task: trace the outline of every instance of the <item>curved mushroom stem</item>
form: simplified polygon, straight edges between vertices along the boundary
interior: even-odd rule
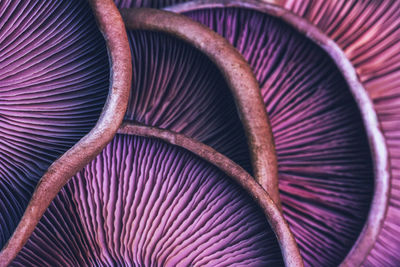
[[[121,12],[123,18],[128,29],[134,29],[158,31],[172,34],[192,45],[208,56],[217,66],[223,75],[233,94],[239,114],[247,136],[248,144],[251,149],[250,154],[255,178],[260,185],[268,192],[275,203],[280,206],[278,186],[278,172],[276,155],[272,132],[260,93],[259,85],[248,64],[237,50],[222,37],[204,26],[184,16],[164,11],[142,8],[144,9],[122,9]]]
[[[117,133],[123,134],[136,135],[140,136],[160,139],[166,142],[183,148],[191,152],[212,164],[221,170],[241,185],[252,197],[259,205],[267,218],[270,225],[277,237],[283,256],[284,261],[286,266],[303,266],[303,262],[297,244],[289,227],[280,210],[265,190],[241,167],[225,156],[221,154],[212,148],[187,136],[167,130],[154,127],[136,124],[132,122],[124,122]]]
[[[51,165],[39,182],[24,214],[15,231],[0,253],[0,266],[8,266],[27,241],[45,211],[59,191],[74,174],[82,168],[100,152],[114,136],[123,119],[127,106],[129,97],[131,82],[131,56],[127,37],[124,25],[118,10],[112,0],[89,0],[98,22],[99,27],[105,38],[107,46],[111,68],[110,77],[111,82],[108,97],[99,120],[93,129],[76,144]]]

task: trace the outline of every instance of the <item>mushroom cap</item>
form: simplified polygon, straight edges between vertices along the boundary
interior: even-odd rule
[[[385,150],[382,137],[377,126],[375,114],[366,96],[358,82],[351,74],[352,69],[337,47],[308,23],[276,7],[251,2],[225,1],[204,2],[198,1],[167,8],[168,10],[182,13],[204,24],[223,36],[235,46],[249,62],[260,84],[261,90],[274,135],[278,157],[279,179],[283,209],[296,237],[306,264],[336,265],[340,263],[358,240],[359,235],[373,223],[372,234],[376,236],[376,230],[385,211],[385,187],[387,183]],[[374,188],[377,184],[379,188],[374,196]],[[373,196],[375,205],[370,207]],[[312,40],[302,34],[307,34]]]
[[[400,102],[399,98],[400,78],[400,55],[398,47],[400,40],[400,2],[394,0],[372,1],[322,1],[315,0],[311,1],[280,1],[280,5],[300,16],[305,18],[331,38],[340,46],[355,68],[360,79],[373,102],[385,140],[388,149],[391,180],[390,190],[387,194],[390,198],[382,227],[379,231],[379,235],[364,264],[374,266],[378,265],[393,266],[398,265],[400,261],[400,242],[398,238],[400,231],[398,215],[400,211],[400,190],[398,185],[400,180],[399,162],[400,156],[400,115]]]
[[[13,262],[12,266],[22,266],[28,264],[32,266],[55,265],[124,265],[128,264],[152,266],[156,265],[175,266],[204,266],[249,265],[253,266],[270,265],[278,266],[283,265],[281,252],[275,235],[268,224],[263,212],[246,192],[231,179],[215,167],[184,149],[153,138],[118,134],[95,159],[68,182],[48,208],[28,242]]]

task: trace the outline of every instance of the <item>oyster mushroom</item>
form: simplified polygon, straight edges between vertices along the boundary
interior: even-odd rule
[[[399,164],[400,152],[399,148],[400,110],[399,99],[400,73],[400,55],[398,47],[400,40],[400,2],[396,1],[386,0],[382,1],[280,1],[281,5],[311,22],[334,40],[342,49],[354,66],[360,79],[373,102],[385,139],[389,154],[391,182],[387,212],[381,229],[378,229],[379,235],[375,243],[369,242],[360,254],[369,254],[365,261],[365,265],[370,266],[382,265],[389,266],[397,266],[400,261],[400,243],[397,237],[400,233],[399,222],[398,218],[400,203],[399,197],[400,193],[398,185],[400,179]],[[373,244],[372,250],[368,252]]]
[[[278,155],[279,173],[279,181],[284,212],[298,241],[306,265],[338,265],[352,248],[353,243],[357,247],[361,240],[367,240],[374,237],[384,215],[387,198],[388,179],[387,172],[387,157],[383,139],[378,127],[375,113],[370,102],[356,76],[353,68],[339,48],[329,39],[307,22],[285,10],[272,5],[239,1],[215,1],[211,2],[197,1],[166,8],[169,10],[182,13],[206,25],[227,39],[241,52],[251,65],[259,82],[265,105],[270,118]],[[306,34],[309,39],[301,34]]]
[[[126,34],[119,13],[112,1],[89,1],[98,21],[100,29],[104,34],[109,55],[110,69],[103,40],[95,24],[90,8],[85,1],[28,1],[8,2],[1,6],[3,14],[2,55],[8,64],[2,67],[11,69],[4,73],[0,93],[2,98],[1,109],[1,122],[4,126],[1,130],[1,172],[0,188],[2,197],[0,201],[1,214],[0,216],[2,245],[10,238],[0,253],[0,265],[5,266],[12,260],[28,238],[43,213],[61,188],[73,175],[102,150],[115,134],[124,114],[128,102],[131,72],[130,55]],[[22,57],[15,57],[15,47],[19,48]],[[40,177],[41,179],[33,193],[32,192]],[[21,38],[15,36],[17,31]],[[107,87],[110,91],[107,98]]]
[[[33,266],[52,265],[138,265],[193,266],[204,265],[221,266],[241,264],[255,266],[270,264],[281,265],[283,259],[289,267],[302,265],[295,241],[280,212],[268,195],[242,168],[210,147],[182,135],[166,130],[140,125],[124,124],[119,133],[105,149],[64,187],[48,209],[26,245],[11,266],[23,266],[28,263]],[[203,159],[214,162],[214,167]],[[271,223],[271,227],[266,223],[265,216]],[[229,170],[229,176],[221,170]],[[131,134],[147,136],[139,137]]]

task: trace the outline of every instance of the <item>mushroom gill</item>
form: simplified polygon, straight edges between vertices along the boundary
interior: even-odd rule
[[[167,33],[132,30],[128,33],[132,56],[132,89],[125,120],[166,129],[187,135],[212,147],[221,153],[227,156],[251,173],[250,156],[243,127],[238,116],[234,101],[228,86],[221,73],[208,57],[187,43]]]
[[[143,7],[148,8],[161,8],[175,4],[176,4],[188,1],[186,0],[155,0],[157,1],[151,0],[114,0],[115,3],[118,8],[139,8]]]
[[[398,186],[400,179],[399,163],[400,153],[400,136],[399,132],[400,126],[400,103],[399,99],[400,77],[400,53],[399,49],[400,35],[400,2],[393,0],[367,1],[314,1],[281,1],[281,5],[311,22],[334,40],[343,50],[354,66],[360,79],[372,100],[384,135],[389,154],[391,181],[389,202],[385,219],[377,241],[369,246],[367,253],[373,244],[374,246],[364,264],[371,267],[382,264],[386,266],[396,266],[400,261],[400,241],[396,237],[400,235],[398,215],[400,204],[400,191]]]
[[[132,264],[137,266],[210,266],[249,265],[253,266],[270,265],[278,266],[283,264],[282,257],[277,240],[266,220],[262,211],[245,191],[220,170],[184,149],[153,138],[135,136],[127,134],[119,134],[113,140],[101,153],[82,170],[77,173],[60,192],[45,213],[31,237],[11,266],[59,266],[97,266],[112,265],[123,266]]]
[[[211,58],[222,73],[222,75],[217,71],[214,76],[209,74],[212,85],[216,80],[222,87],[217,95],[222,93],[229,100],[222,104],[228,107],[228,113],[232,114],[232,107],[235,108],[234,104],[224,90],[227,88],[221,81],[219,76],[223,76],[232,92],[236,98],[239,115],[244,118],[246,132],[249,137],[249,143],[257,145],[261,150],[256,154],[257,158],[265,162],[257,171],[261,173],[267,170],[266,174],[269,174],[268,167],[276,170],[273,159],[275,159],[271,139],[264,137],[271,135],[268,126],[268,121],[259,94],[258,85],[249,68],[239,53],[230,46],[229,43],[206,28],[182,16],[177,16],[176,14],[151,10],[139,11],[135,11],[135,16],[129,17],[131,11],[127,10],[123,12],[129,28],[157,29],[159,26],[161,31],[172,32],[178,33],[179,37],[194,45]],[[176,91],[181,91],[190,89],[184,86],[179,88],[179,83],[186,83],[185,75],[175,78],[174,82],[166,90],[163,88],[159,88],[157,83],[154,91],[150,91],[150,95],[146,95],[150,90],[144,90],[140,91],[140,86],[146,85],[149,76],[151,81],[155,72],[150,69],[150,75],[141,74],[142,68],[136,68],[140,71],[138,77],[139,83],[139,89],[137,94],[131,99],[132,109],[127,112],[127,118],[144,123],[149,123],[158,125],[157,117],[164,116],[167,109],[162,109],[177,95]],[[70,172],[66,173],[62,171],[55,177],[50,169],[43,178],[35,193],[34,197],[37,203],[29,207],[25,215],[26,220],[21,223],[15,234],[20,237],[13,242],[13,246],[9,250],[16,252],[20,246],[24,243],[34,225],[43,213],[46,206],[63,184],[68,181]],[[215,112],[214,116],[217,120],[213,122],[214,117],[201,110],[197,111],[195,106],[191,103],[187,106],[183,104],[171,107],[175,108],[181,108],[174,111],[173,115],[180,115],[185,116],[191,112],[196,115],[196,111],[201,113],[197,115],[196,120],[186,121],[179,117],[175,124],[168,125],[168,120],[175,120],[172,116],[165,116],[167,120],[160,118],[161,125],[165,124],[175,130],[185,132],[185,124],[192,124],[196,126],[196,121],[202,118],[203,127],[207,127],[209,122],[205,123],[205,120],[211,120],[211,129],[217,129],[214,124],[218,123],[224,127],[222,130],[230,128],[224,126],[224,117],[220,118],[215,110],[219,108],[211,99],[206,99],[206,105],[202,109]],[[79,156],[87,152],[82,150],[82,146],[78,143],[76,148],[81,150],[79,155],[72,160],[73,170],[77,171],[79,167],[87,161],[85,160],[78,164]],[[254,123],[249,115],[252,112],[245,111],[252,111],[259,116],[256,118],[265,118],[259,123]],[[217,70],[209,61],[202,59],[201,56],[195,55],[195,56],[209,66],[211,70]],[[159,95],[155,94],[156,90],[165,90],[160,94],[167,97],[159,99]],[[203,45],[204,41],[211,37],[214,41],[208,45]],[[205,85],[192,88],[198,90],[209,90]],[[226,148],[227,151],[237,149],[233,144]],[[181,31],[178,27],[184,23],[186,32]],[[165,67],[168,69],[171,60],[167,58]],[[158,19],[168,22],[167,24],[160,24]],[[90,144],[98,150],[99,144]],[[199,91],[192,91],[195,95],[200,96]],[[122,108],[117,110],[118,114],[125,110]],[[263,158],[258,156],[263,154],[269,157]],[[60,164],[57,166],[62,170],[64,165]],[[271,177],[276,180],[274,170]],[[224,140],[228,135],[225,134],[220,140]],[[29,232],[25,226],[26,223],[29,224]],[[51,190],[51,194],[47,195],[46,190]],[[239,75],[242,81],[235,80]],[[255,177],[268,177],[265,175],[259,175]],[[159,100],[162,106],[157,106]],[[219,143],[215,140],[211,140],[216,144]],[[66,161],[65,164],[71,164],[71,162]],[[186,91],[186,96],[191,96]],[[176,56],[172,53],[172,59]],[[157,112],[159,108],[163,112]],[[167,95],[172,94],[173,98]],[[119,104],[116,102],[110,105]],[[191,107],[193,110],[186,110]],[[149,54],[147,50],[144,54]],[[155,85],[150,84],[150,88]],[[232,124],[233,119],[228,124]],[[118,123],[113,121],[108,123]],[[263,139],[258,138],[263,135]]]
[[[400,79],[400,54],[397,48],[400,40],[400,3],[392,0],[367,1],[276,0],[276,6],[256,1],[221,0],[203,1],[168,0],[158,1],[139,0],[39,1],[0,1],[0,201],[0,266],[27,266],[220,266],[239,265],[256,266],[273,265],[302,266],[301,253],[307,266],[398,265],[399,259],[398,189],[399,127],[398,87]],[[149,9],[121,9],[127,34],[117,7],[161,7],[186,16]]]
[[[99,117],[107,97],[108,89],[109,66],[105,42],[97,27],[89,5],[86,1],[46,1],[1,1],[0,8],[0,157],[0,248],[4,245],[13,232],[22,215],[38,181],[53,161],[69,149],[92,129]]]
[[[202,2],[187,2],[166,9],[182,13],[204,24],[223,36],[239,50],[250,64],[260,84],[262,95],[272,128],[278,157],[280,194],[284,213],[294,233],[305,261],[306,265],[314,265],[332,266],[341,263],[359,236],[368,217],[372,198],[374,194],[374,181],[373,158],[360,109],[352,94],[349,84],[336,64],[326,52],[311,40],[279,18],[285,11],[274,7],[266,8],[264,4],[255,4],[251,2],[225,1]]]
[[[198,57],[201,69],[197,69],[196,63],[185,69],[185,59],[180,59],[181,65],[173,64],[169,65],[162,60],[158,61],[162,67],[166,68],[165,75],[156,72],[149,61],[155,60],[145,58],[151,77],[147,76],[141,67],[137,68],[140,72],[133,75],[138,83],[139,88],[134,88],[128,112],[128,119],[147,121],[151,125],[158,124],[162,127],[169,127],[173,130],[192,136],[235,158],[240,157],[242,162],[247,160],[247,150],[243,149],[242,126],[246,136],[254,177],[264,188],[271,192],[272,199],[278,204],[277,187],[277,169],[275,149],[273,144],[271,128],[261,97],[258,84],[248,64],[233,46],[223,38],[206,27],[183,16],[169,12],[146,8],[142,9],[122,9],[121,13],[128,30],[146,30],[169,34],[190,45],[182,46],[182,51],[194,50],[187,55],[187,61],[191,63],[190,54],[204,54]],[[173,54],[171,47],[162,52],[156,50],[159,56],[169,58],[168,53]],[[222,84],[219,74],[223,76],[224,82]],[[157,46],[166,47],[165,42]],[[210,62],[215,63],[215,67],[211,67]],[[135,43],[131,38],[133,50]]]
[[[44,212],[63,185],[80,169],[100,152],[116,133],[121,122],[128,103],[131,74],[130,53],[126,34],[120,14],[111,0],[89,0],[90,6],[85,3],[77,1],[10,2],[2,5],[9,14],[21,15],[22,20],[12,20],[11,26],[17,27],[20,34],[28,34],[32,39],[30,44],[35,57],[28,53],[19,62],[22,66],[18,73],[28,80],[24,82],[14,78],[6,81],[10,87],[1,93],[11,101],[1,105],[9,123],[14,121],[14,133],[10,133],[10,144],[15,145],[15,152],[8,155],[17,159],[11,168],[16,168],[20,173],[5,172],[1,179],[3,192],[0,204],[1,211],[1,229],[4,245],[0,253],[0,266],[7,266],[26,242]],[[5,39],[15,45],[20,41],[10,27],[3,27]],[[8,106],[12,109],[21,109],[22,113],[5,111]],[[23,15],[29,15],[36,22],[32,24]],[[21,88],[11,86],[10,80],[18,83]],[[27,122],[27,127],[17,121]],[[40,8],[45,8],[42,15]],[[24,6],[29,9],[18,9]],[[14,207],[18,207],[12,215]],[[98,25],[93,22],[95,17]],[[33,63],[33,68],[27,68]],[[104,99],[105,103],[98,100]],[[104,85],[108,87],[106,91]]]

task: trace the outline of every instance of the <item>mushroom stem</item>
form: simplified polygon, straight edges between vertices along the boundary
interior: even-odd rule
[[[237,50],[222,37],[217,34],[206,27],[184,16],[169,12],[152,9],[142,8],[144,9],[122,9],[121,12],[123,18],[128,29],[135,29],[157,31],[172,34],[192,45],[208,56],[216,65],[223,75],[233,94],[238,112],[246,133],[251,156],[255,179],[270,195],[275,203],[280,207],[278,184],[278,175],[277,160],[271,127],[262,100],[258,83],[246,61]]]
[[[252,197],[259,205],[267,218],[270,225],[277,237],[282,253],[284,261],[286,266],[303,266],[303,262],[295,239],[282,213],[266,191],[241,167],[225,156],[221,154],[214,149],[204,144],[184,135],[167,130],[149,126],[141,125],[125,121],[121,126],[117,133],[123,134],[136,135],[140,136],[160,139],[170,144],[176,145],[185,149],[191,152],[212,164],[221,170],[241,185]]]
[[[89,0],[101,31],[106,41],[111,68],[109,94],[101,115],[97,123],[93,129],[76,144],[51,165],[39,182],[21,220],[13,234],[0,253],[0,266],[8,266],[27,241],[45,211],[59,191],[74,174],[82,168],[100,152],[114,136],[123,119],[127,106],[129,97],[131,82],[131,56],[127,37],[124,25],[118,10],[112,0]]]

